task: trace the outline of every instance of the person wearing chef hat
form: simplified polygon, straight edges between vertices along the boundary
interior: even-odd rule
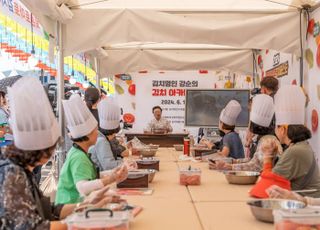
[[[100,130],[96,144],[89,149],[89,153],[91,154],[93,160],[100,170],[109,170],[114,168],[124,163],[130,167],[130,162],[126,159],[119,158],[116,153],[112,151],[111,144],[110,142],[114,139],[116,134],[120,131],[120,120],[121,110],[117,103],[113,99],[109,97],[104,99],[100,101],[97,107],[98,109],[100,124]]]
[[[279,82],[277,78],[275,77],[264,77],[261,81],[260,83],[261,89],[259,93],[270,96],[273,98],[279,88]],[[253,139],[255,138],[254,134],[249,130],[247,130],[245,146],[246,151],[246,155],[251,158],[252,158],[254,153],[255,153],[256,148],[256,144],[255,144]],[[275,129],[275,117],[273,117],[272,121],[269,126],[271,129]]]
[[[80,201],[82,196],[84,196],[97,189],[100,189],[106,185],[116,182],[120,182],[127,178],[127,167],[124,165],[118,167],[112,171],[107,171],[99,172],[99,170],[92,161],[88,153],[89,148],[96,143],[98,135],[98,130],[97,121],[81,99],[79,95],[72,95],[69,100],[64,100],[63,103],[67,124],[73,142],[73,146],[68,153],[60,174],[55,204],[61,204],[76,203]]]
[[[311,132],[305,125],[305,104],[306,98],[301,88],[294,85],[288,85],[280,88],[275,96],[276,134],[281,143],[287,147],[274,167],[272,167],[272,161],[276,147],[274,142],[266,143],[261,147],[264,155],[264,169],[260,180],[253,188],[250,192],[251,195],[257,197],[268,197],[266,190],[272,185],[277,185],[285,189],[299,190],[310,189],[315,189],[315,192],[308,193],[308,196],[315,197],[320,197],[320,180],[319,169],[315,159],[313,150],[307,140],[311,138]]]
[[[99,89],[92,87],[88,87],[85,92],[84,99],[85,102],[90,111],[93,115],[99,124],[99,117],[97,108],[97,104],[99,103],[101,95]]]
[[[250,118],[249,130],[255,135],[257,135],[256,146],[256,151],[253,156],[251,160],[247,158],[235,160],[232,165],[223,161],[209,162],[209,166],[211,169],[224,170],[247,171],[255,171],[259,172],[262,171],[263,165],[263,154],[260,148],[262,142],[266,139],[270,139],[274,140],[278,147],[278,151],[277,155],[281,154],[282,152],[281,144],[274,135],[274,129],[269,127],[274,116],[274,105],[273,98],[265,94],[261,94],[254,97],[252,103]]]
[[[238,117],[241,112],[241,106],[237,100],[231,100],[221,112],[220,114],[219,129],[219,133],[222,138],[220,149],[221,150],[217,153],[206,156],[206,158],[229,157],[236,159],[244,158],[244,152],[242,143],[238,133],[235,132],[235,127],[236,121]],[[211,150],[215,145],[209,141],[206,140],[200,143],[206,144]]]
[[[40,81],[34,78],[26,77],[22,77],[10,88],[8,88],[9,102],[11,111],[10,118],[10,125],[12,129],[14,138],[14,145],[9,146],[4,153],[3,158],[0,162],[0,217],[1,229],[61,229],[67,229],[66,225],[56,220],[62,219],[71,214],[78,207],[91,204],[95,207],[102,207],[109,203],[113,202],[112,196],[104,194],[108,190],[108,186],[92,193],[83,202],[76,205],[62,205],[52,206],[50,202],[50,198],[44,197],[37,184],[32,171],[36,166],[46,164],[53,154],[60,135],[58,124],[54,115],[48,98]]]

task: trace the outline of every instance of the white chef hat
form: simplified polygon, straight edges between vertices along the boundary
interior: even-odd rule
[[[13,86],[8,88],[8,94],[10,110],[10,125],[13,132],[14,142],[15,146],[20,149],[29,151],[46,149],[54,145],[57,141],[60,135],[59,127],[46,93],[39,80],[31,77],[21,77]]]
[[[96,120],[78,94],[75,94],[71,96],[69,100],[64,100],[63,103],[67,124],[67,126],[69,130],[71,135],[74,139],[86,136],[92,132],[97,126],[98,124]]]
[[[252,103],[252,107],[250,115],[250,121],[251,121],[258,125],[265,127],[269,127],[271,122],[274,115],[274,104],[273,99],[271,96],[264,94],[259,94],[254,97]]]
[[[241,106],[238,101],[234,100],[231,100],[221,112],[220,117],[220,121],[227,125],[234,126],[238,117],[241,112]]]
[[[299,86],[293,85],[285,85],[280,88],[275,96],[275,103],[276,125],[303,125],[305,122],[305,107],[306,97],[302,90]]]
[[[100,101],[97,107],[98,107],[99,118],[100,122],[100,128],[107,130],[117,129],[120,125],[120,119],[121,111],[119,106],[114,99],[113,99],[109,97]]]

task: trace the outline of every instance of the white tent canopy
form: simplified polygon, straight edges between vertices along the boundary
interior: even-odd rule
[[[127,54],[124,50],[108,50],[109,58],[102,61],[102,67],[108,63],[120,63],[122,58],[126,60],[134,58],[131,62],[137,65],[135,69],[145,66],[151,68],[156,63],[159,69],[172,70],[195,67],[209,67],[210,60],[217,61],[220,55],[226,62],[216,62],[225,68],[229,67],[236,68],[234,64],[230,64],[225,57],[232,57],[231,53],[235,53],[236,58],[240,51],[250,53],[249,49],[272,49],[284,52],[300,55],[300,40],[299,36],[300,18],[299,9],[305,4],[316,5],[318,1],[306,0],[240,0],[205,0],[193,1],[163,0],[159,1],[145,0],[109,0],[105,1],[89,0],[22,0],[39,19],[44,24],[45,28],[53,29],[52,24],[56,19],[65,22],[65,32],[64,43],[65,55],[89,51],[101,47],[115,47],[120,43],[139,42],[145,44],[152,42],[165,44],[172,43],[188,44],[182,49],[164,48],[160,50],[147,49],[143,51],[129,50]],[[222,50],[215,52],[201,50],[198,56],[196,50],[189,51],[194,44],[201,44],[203,48],[210,44],[236,47],[237,52],[228,50],[225,56],[221,56]],[[191,55],[200,59],[191,60],[186,57],[182,58],[183,55]],[[146,63],[147,57],[158,61],[152,65],[152,61]],[[175,69],[170,62],[177,57]],[[111,68],[105,67],[106,71],[114,72]],[[200,60],[209,65],[200,65]],[[190,64],[183,65],[182,60]],[[124,69],[131,69],[128,64]],[[133,57],[134,53],[141,58]],[[202,60],[200,53],[205,55]],[[214,58],[212,53],[218,53]],[[244,61],[243,66],[249,66]],[[47,26],[51,21],[51,27]],[[241,71],[249,69],[245,67]],[[63,3],[67,5],[70,9],[66,7]]]
[[[299,54],[299,12],[294,12],[253,16],[245,20],[243,15],[239,19],[239,14],[235,15],[231,14],[224,14],[230,18],[224,21],[223,17],[217,17],[213,14],[198,17],[194,15],[190,16],[171,14],[156,11],[126,10],[78,10],[74,12],[74,17],[66,26],[65,48],[67,54],[79,52],[84,52],[98,47],[111,45],[119,43],[134,42],[157,42],[201,44],[211,44],[232,46],[239,48],[262,49],[272,49],[290,53],[294,53]]]
[[[259,11],[286,11],[295,10],[305,4],[313,6],[319,1],[315,0],[243,0],[240,1],[236,0],[200,0],[196,1],[192,0],[186,0],[182,1],[176,0],[163,0],[159,1],[147,0],[108,0],[104,1],[100,0],[99,1],[95,0],[22,0],[22,2],[30,7],[30,10],[34,10],[43,11],[44,15],[54,18],[59,18],[60,15],[56,7],[58,5],[65,4],[73,9],[77,8],[86,9],[90,8],[91,9],[143,9],[161,11],[173,11],[177,12],[188,11]]]
[[[108,56],[100,61],[100,70],[101,76],[107,76],[107,74],[114,74],[136,72],[142,70],[177,70],[187,70],[204,69],[209,70],[226,69],[247,74],[252,73],[253,65],[252,57],[253,55],[252,50],[239,50],[213,46],[206,46],[192,45],[185,47],[179,45],[175,46],[172,44],[155,44],[153,45],[145,46],[117,47],[107,49]]]

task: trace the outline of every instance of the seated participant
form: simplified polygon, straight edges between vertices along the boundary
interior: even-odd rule
[[[305,96],[300,87],[291,85],[281,87],[275,97],[276,128],[275,132],[280,142],[288,147],[285,150],[274,167],[272,167],[272,160],[274,157],[275,142],[272,142],[261,147],[264,155],[264,169],[259,182],[255,185],[251,191],[251,195],[257,197],[269,197],[265,190],[272,185],[278,185],[286,189],[300,190],[305,189],[316,189],[316,191],[308,194],[308,196],[315,197],[320,197],[320,180],[319,169],[315,159],[313,150],[307,140],[311,138],[311,131],[304,125],[305,119]]]
[[[278,143],[279,155],[283,152],[280,144],[276,137],[271,135],[275,134],[274,133],[274,129],[270,128],[270,125],[273,119],[274,115],[274,106],[273,99],[267,95],[261,94],[254,97],[252,104],[252,109],[250,115],[250,119],[249,130],[255,135],[257,135],[257,142],[253,144],[257,146],[264,137],[273,140]],[[263,154],[260,147],[255,147],[256,151],[253,156],[251,160],[247,158],[242,159],[234,160],[233,164],[229,164],[220,160],[215,163],[209,161],[209,166],[211,169],[224,170],[232,170],[255,171],[262,172],[263,164]]]
[[[8,147],[4,154],[5,159],[0,160],[0,221],[1,229],[11,230],[21,229],[58,230],[67,229],[66,224],[55,220],[62,219],[71,214],[77,206],[82,206],[85,204],[92,204],[96,207],[103,207],[109,202],[113,202],[112,197],[104,195],[108,188],[106,187],[99,191],[93,193],[81,204],[75,205],[51,205],[49,197],[44,197],[37,184],[32,171],[36,166],[46,164],[53,154],[60,135],[58,124],[55,118],[50,104],[42,85],[37,79],[28,77],[21,77],[8,91],[10,107],[11,108],[10,123],[13,132],[14,140],[14,145]]]
[[[260,83],[261,87],[261,94],[270,96],[273,98],[279,88],[279,82],[277,78],[273,77],[264,77],[261,81]],[[256,146],[254,142],[253,141],[253,134],[249,129],[246,136],[246,141],[245,145],[246,151],[247,152],[249,157],[252,158],[254,153],[256,152]],[[269,126],[270,128],[274,130],[275,128],[275,118],[274,116],[271,123]]]
[[[241,105],[235,100],[231,100],[221,112],[220,116],[219,127],[219,132],[222,139],[221,143],[221,147],[218,153],[212,154],[205,157],[208,158],[230,157],[235,159],[244,158],[244,151],[242,143],[238,133],[235,132],[235,127],[236,121],[241,111]],[[209,142],[207,142],[208,148],[212,147],[213,144]]]
[[[167,133],[169,133],[173,131],[173,130],[170,123],[167,119],[163,118],[162,117],[162,108],[159,106],[155,106],[152,110],[154,117],[149,123],[146,129],[147,132],[153,132],[156,130],[163,130]]]
[[[101,170],[109,170],[114,168],[124,163],[130,166],[131,162],[128,160],[122,160],[122,158],[118,157],[116,153],[112,151],[110,140],[111,141],[116,138],[115,136],[120,130],[120,107],[110,98],[106,98],[101,101],[98,105],[98,110],[100,122],[100,130],[96,144],[89,149],[90,154],[92,159],[99,168]]]
[[[103,187],[114,182],[119,182],[127,178],[127,167],[123,165],[124,166],[119,167],[112,171],[106,171],[100,172],[90,158],[88,154],[89,147],[96,143],[98,135],[97,121],[81,99],[79,95],[72,95],[69,100],[63,101],[64,110],[66,115],[67,126],[70,131],[71,138],[73,142],[73,146],[68,152],[67,157],[61,170],[56,197],[56,204],[71,204],[79,202],[82,196],[86,195],[95,190]]]

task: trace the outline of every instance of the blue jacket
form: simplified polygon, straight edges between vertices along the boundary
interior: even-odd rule
[[[95,145],[90,147],[88,152],[91,154],[91,158],[94,163],[99,167],[100,171],[110,170],[115,168],[119,165],[122,164],[122,159],[115,159],[114,154],[113,154],[109,140],[101,133],[99,132],[98,138],[96,143]]]

